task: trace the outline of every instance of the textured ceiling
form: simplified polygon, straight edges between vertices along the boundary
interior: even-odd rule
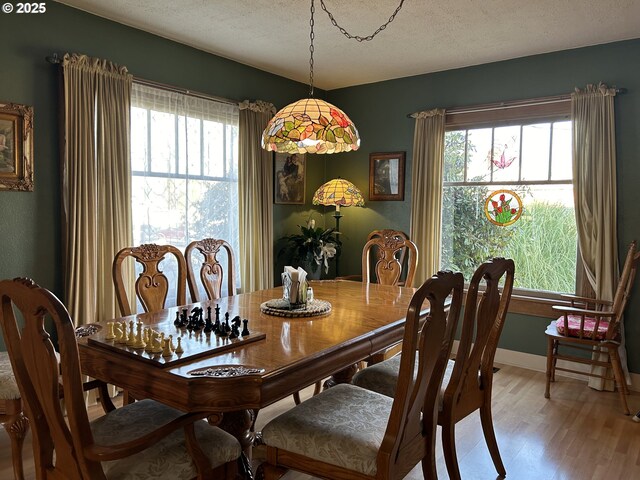
[[[319,0],[315,0],[315,47],[314,85],[326,90],[549,52],[640,37],[640,0],[407,0],[393,23],[370,42],[358,42],[344,37],[321,8]],[[60,2],[112,20],[270,72],[306,83],[309,79],[309,36],[310,0],[65,0]],[[364,36],[374,32],[393,13],[400,0],[324,0],[327,9],[333,13],[336,21],[353,34]]]

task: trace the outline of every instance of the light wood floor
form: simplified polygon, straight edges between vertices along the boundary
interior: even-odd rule
[[[594,391],[587,387],[585,381],[561,377],[552,385],[550,401],[544,398],[544,374],[514,367],[502,366],[499,372],[494,375],[493,414],[496,433],[508,479],[521,480],[621,480],[640,479],[640,425],[621,413],[618,396],[614,393]],[[497,479],[496,474],[484,442],[478,415],[473,414],[457,424],[456,433],[461,475],[464,480]],[[12,479],[9,441],[3,429],[0,435],[0,479]],[[258,430],[272,418],[293,405],[292,399],[286,399],[260,412],[257,424]],[[34,478],[30,435],[25,444],[25,467],[27,478]],[[448,479],[439,444],[437,454],[439,479]],[[640,394],[632,393],[628,400],[633,413],[640,408]],[[288,480],[307,480],[311,477],[290,471],[284,478]],[[263,446],[254,449],[254,463],[258,463],[264,456]],[[406,479],[412,480],[423,479],[421,471],[417,466]],[[100,409],[91,409],[92,415],[99,415]],[[302,396],[307,397],[311,394],[308,388]]]

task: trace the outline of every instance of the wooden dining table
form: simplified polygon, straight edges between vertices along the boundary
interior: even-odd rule
[[[333,375],[337,382],[350,381],[354,364],[401,341],[407,309],[415,289],[411,288],[340,280],[311,281],[315,299],[330,302],[330,311],[316,316],[299,316],[285,310],[282,316],[265,313],[265,303],[282,297],[282,287],[241,294],[206,302],[170,308],[154,313],[146,313],[115,319],[126,324],[141,322],[147,327],[173,336],[173,343],[180,336],[184,354],[166,356],[119,344],[108,338],[111,327],[100,323],[97,332],[79,339],[79,349],[83,373],[126,390],[136,398],[149,398],[188,412],[204,411],[212,413],[208,420],[235,435],[240,441],[245,453],[245,476],[251,478],[249,461],[255,434],[251,430],[257,411],[310,385]],[[226,316],[245,320],[250,334],[234,339],[178,327],[174,323],[182,312],[190,313],[195,306],[214,313],[217,306],[222,322]]]

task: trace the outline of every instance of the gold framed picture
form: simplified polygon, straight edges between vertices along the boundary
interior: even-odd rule
[[[370,153],[369,199],[373,201],[380,200],[395,200],[400,201],[404,200],[404,183],[405,161],[405,152],[393,152],[389,153]]]
[[[0,102],[0,190],[33,191],[33,107],[19,104]]]

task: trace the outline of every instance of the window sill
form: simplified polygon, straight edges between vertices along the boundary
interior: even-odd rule
[[[512,294],[509,306],[508,312],[555,319],[559,316],[558,312],[553,310],[551,306],[558,305],[570,306],[570,303],[565,300],[561,299],[559,295],[555,298],[546,298],[523,295],[524,294]]]

